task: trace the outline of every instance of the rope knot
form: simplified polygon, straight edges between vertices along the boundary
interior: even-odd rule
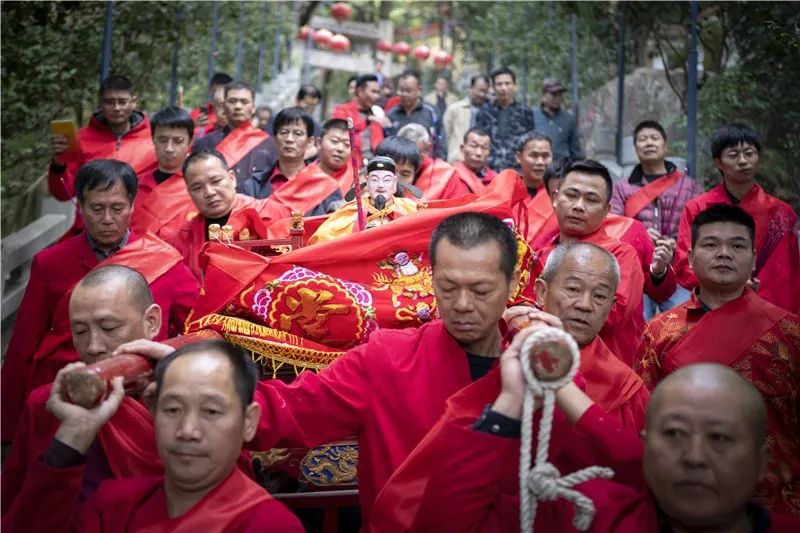
[[[540,500],[554,500],[559,497],[560,489],[558,482],[561,479],[559,470],[550,462],[538,465],[531,470],[528,479],[528,486],[534,496]]]

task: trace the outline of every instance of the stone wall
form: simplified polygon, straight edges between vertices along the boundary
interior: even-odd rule
[[[685,128],[679,125],[684,121],[684,112],[677,96],[670,86],[664,71],[647,67],[636,69],[625,77],[625,91],[623,136],[631,136],[634,126],[645,119],[656,120],[665,126],[670,141],[685,141]],[[582,98],[580,103],[579,126],[584,150],[589,157],[601,157],[613,153],[616,128],[617,102],[617,78],[607,81],[603,86]],[[673,71],[673,81],[683,87],[683,80],[679,71]],[[683,153],[674,153],[669,154],[685,157]]]

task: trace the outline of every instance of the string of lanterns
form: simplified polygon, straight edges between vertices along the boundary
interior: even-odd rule
[[[381,39],[376,42],[376,49],[381,52],[394,54],[400,56],[407,56],[411,53],[414,58],[420,61],[424,61],[432,57],[434,64],[441,69],[453,62],[453,56],[442,49],[432,53],[431,49],[425,45],[419,45],[412,49],[407,41],[399,41],[394,43]],[[315,30],[308,26],[302,26],[298,32],[297,39],[306,40],[310,37],[318,47],[326,47],[332,51],[340,53],[349,50],[351,44],[349,39],[344,34],[335,34],[326,28]],[[352,7],[344,2],[335,2],[330,9],[330,15],[340,23],[350,18],[352,14]]]

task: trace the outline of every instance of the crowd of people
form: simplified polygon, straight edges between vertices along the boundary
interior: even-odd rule
[[[740,123],[723,124],[710,139],[711,155],[722,179],[709,190],[668,159],[667,132],[657,120],[642,121],[632,132],[639,165],[616,182],[603,164],[583,156],[575,117],[561,106],[565,87],[555,78],[542,81],[540,105],[530,108],[518,100],[515,71],[504,67],[472,78],[463,100],[451,92],[445,76],[424,96],[421,74],[408,70],[393,80],[379,71],[350,79],[350,100],[337,105],[322,123],[314,118],[323,93],[311,84],[300,87],[294,106],[277,111],[255,105],[256,96],[249,84],[217,72],[208,85],[208,101],[189,112],[173,105],[149,114],[139,110],[132,80],[115,74],[101,83],[98,110],[78,133],[76,150],[65,136],[52,136],[48,189],[58,200],[76,202],[75,224],[60,241],[36,255],[2,367],[2,527],[12,531],[313,531],[255,480],[249,451],[316,446],[351,438],[358,442],[358,529],[376,532],[518,531],[520,527],[519,453],[525,384],[520,351],[526,337],[545,327],[563,330],[577,342],[581,360],[577,378],[557,391],[549,460],[562,473],[597,464],[614,469],[613,478],[586,481],[575,488],[595,502],[591,532],[752,531],[800,531],[800,258],[797,213],[758,184],[759,159],[765,150],[755,129]],[[230,244],[285,238],[302,218],[306,258],[319,251],[322,274],[335,246],[358,255],[353,238],[378,234],[398,244],[397,269],[417,280],[428,272],[434,307],[420,307],[406,329],[382,328],[372,309],[374,327],[320,371],[305,370],[292,380],[260,377],[246,344],[210,334],[185,333],[206,312],[235,314],[216,281],[256,277]],[[139,396],[127,395],[122,376],[112,377],[108,394],[94,408],[74,405],[65,391],[68,374],[131,352],[154,361],[153,383]],[[312,341],[329,335],[321,308],[342,316],[351,312],[325,291],[307,291],[288,303]],[[540,494],[535,531],[575,530],[571,503]],[[429,272],[419,269],[400,249],[414,220],[420,220]],[[208,257],[209,241],[225,241],[232,256],[227,271]],[[506,210],[507,218],[490,214],[487,205]],[[288,332],[291,317],[275,319]]]

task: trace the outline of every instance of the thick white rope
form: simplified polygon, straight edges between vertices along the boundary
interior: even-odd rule
[[[580,361],[580,351],[575,341],[567,332],[551,327],[546,327],[533,332],[521,346],[520,359],[526,383],[524,397],[521,429],[520,476],[520,524],[522,533],[532,533],[538,502],[564,498],[572,502],[575,509],[573,524],[576,529],[584,531],[591,525],[595,511],[593,501],[571,487],[597,477],[610,478],[614,475],[612,468],[592,466],[562,477],[557,468],[548,461],[548,457],[555,401],[555,391],[572,381],[578,369]],[[548,350],[568,351],[572,358],[569,370],[563,377],[553,380],[541,380],[534,374],[530,358]],[[531,470],[533,419],[536,397],[543,397],[543,410],[539,429],[535,465]]]

